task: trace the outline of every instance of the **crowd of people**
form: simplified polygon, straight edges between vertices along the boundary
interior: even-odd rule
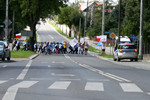
[[[88,47],[88,46],[87,42],[83,43],[78,43],[73,46],[66,42],[67,41],[59,42],[48,42],[44,41],[46,42],[35,43],[34,46],[34,51],[40,53],[44,53],[45,55],[50,54],[55,54],[53,53],[58,54],[64,54],[68,53],[73,54],[83,54],[87,55]]]

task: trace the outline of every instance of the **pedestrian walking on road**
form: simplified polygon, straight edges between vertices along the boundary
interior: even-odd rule
[[[85,55],[87,55],[88,47],[88,43],[87,42],[84,44],[85,48]]]
[[[37,52],[37,43],[35,41],[34,47],[34,51]]]

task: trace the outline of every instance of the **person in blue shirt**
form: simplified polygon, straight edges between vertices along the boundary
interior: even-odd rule
[[[34,46],[34,51],[37,52],[37,43],[35,43]]]
[[[49,42],[47,42],[46,47],[45,55],[47,55],[47,53],[50,54],[50,47]]]
[[[59,43],[59,52],[57,53],[63,53],[62,48],[63,45],[61,44],[63,43]]]

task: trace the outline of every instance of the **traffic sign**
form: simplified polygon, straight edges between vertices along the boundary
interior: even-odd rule
[[[10,19],[8,19],[8,26],[12,23]],[[6,25],[7,25],[7,20],[5,19],[3,23]]]
[[[113,33],[112,33],[108,36],[112,39],[113,39],[117,36]]]
[[[8,31],[8,36],[12,30],[12,28],[9,28]],[[4,28],[5,34],[7,32],[6,28]]]
[[[131,38],[132,41],[135,41],[136,40],[136,36],[134,35],[132,35]]]
[[[21,30],[21,35],[23,36],[27,36],[32,37],[33,36],[33,32],[31,31]]]
[[[4,28],[6,26],[4,25],[0,25],[0,28]]]

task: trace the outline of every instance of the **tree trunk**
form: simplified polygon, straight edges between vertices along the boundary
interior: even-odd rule
[[[69,37],[71,37],[71,24],[69,27],[70,30],[69,31]]]
[[[32,25],[31,30],[33,32],[33,36],[31,37],[30,38],[30,45],[29,46],[31,51],[34,51],[34,44],[36,41],[36,25]]]

